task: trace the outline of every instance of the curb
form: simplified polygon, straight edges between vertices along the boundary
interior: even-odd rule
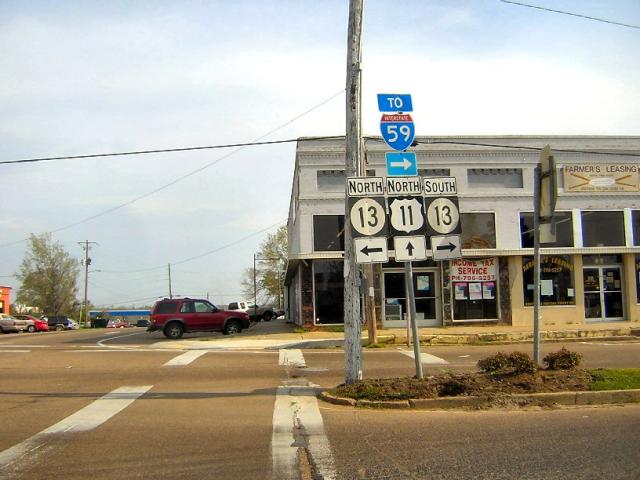
[[[586,391],[574,392],[559,392],[528,394],[516,394],[500,397],[505,407],[512,406],[516,407],[533,406],[579,406],[636,403],[640,403],[640,388],[631,390]],[[394,401],[380,401],[358,400],[349,398],[337,397],[323,391],[317,396],[322,400],[332,404],[358,407],[388,409],[416,409],[431,410],[454,409],[477,409],[495,406],[496,402],[486,397],[474,396],[462,397],[445,397],[429,399],[414,399]]]

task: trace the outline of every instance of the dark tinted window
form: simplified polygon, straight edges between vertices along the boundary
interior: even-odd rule
[[[556,212],[554,216],[554,221],[556,228],[556,242],[546,243],[541,242],[541,246],[546,247],[573,247],[573,237],[572,212]],[[533,212],[520,213],[521,244],[523,248],[534,248],[533,216]]]
[[[633,238],[633,245],[640,246],[640,210],[633,210],[632,213]]]
[[[622,211],[581,211],[582,225],[583,247],[614,246],[625,246],[624,215]]]
[[[462,229],[462,248],[471,249],[485,249],[496,248],[495,218],[493,213],[461,213],[460,218]]]
[[[344,215],[313,215],[314,241],[314,251],[344,251]]]
[[[158,314],[175,313],[177,309],[178,302],[174,301],[162,301],[164,302],[159,302],[156,306],[155,311],[154,313]]]

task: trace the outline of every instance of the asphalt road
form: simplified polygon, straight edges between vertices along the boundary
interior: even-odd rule
[[[363,410],[331,405],[315,401],[316,386],[329,387],[342,382],[344,359],[341,349],[313,350],[187,351],[159,336],[135,329],[114,331],[98,330],[0,336],[0,479],[246,479],[326,478],[347,479],[567,479],[638,479],[640,474],[640,405],[545,410],[458,412]],[[570,348],[584,353],[587,366],[640,366],[640,343],[590,342],[569,344]],[[498,350],[531,349],[530,345],[433,347],[422,350],[447,364],[425,363],[425,372],[443,369],[473,369],[477,359]],[[414,361],[403,348],[364,351],[365,377],[413,375]],[[560,344],[544,344],[543,351],[558,349]]]

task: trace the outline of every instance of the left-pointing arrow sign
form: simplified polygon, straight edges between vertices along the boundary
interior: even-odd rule
[[[387,241],[386,237],[361,237],[357,238],[354,238],[354,242],[356,258],[356,263],[384,263],[388,261],[388,254]]]
[[[376,248],[369,247],[368,245],[364,245],[366,246],[360,251],[366,255],[369,255],[369,253],[380,253],[384,250],[380,247]]]

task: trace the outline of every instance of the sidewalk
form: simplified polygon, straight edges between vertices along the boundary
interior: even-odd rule
[[[196,340],[183,339],[172,343],[171,348],[202,349],[268,349],[291,348],[332,348],[344,346],[344,332],[318,331],[295,332],[293,325],[278,320],[273,322],[262,322],[236,336],[230,337],[218,335]],[[491,344],[532,342],[533,336],[532,328],[527,326],[494,325],[496,326],[459,326],[435,328],[427,327],[419,329],[420,343],[428,345]],[[570,325],[561,327],[549,326],[541,326],[541,337],[543,341],[577,341],[586,339],[615,340],[640,340],[640,322],[611,322],[594,324]],[[393,344],[406,344],[407,331],[403,328],[378,329],[378,343]],[[365,329],[362,334],[363,345],[368,343],[367,333]]]

